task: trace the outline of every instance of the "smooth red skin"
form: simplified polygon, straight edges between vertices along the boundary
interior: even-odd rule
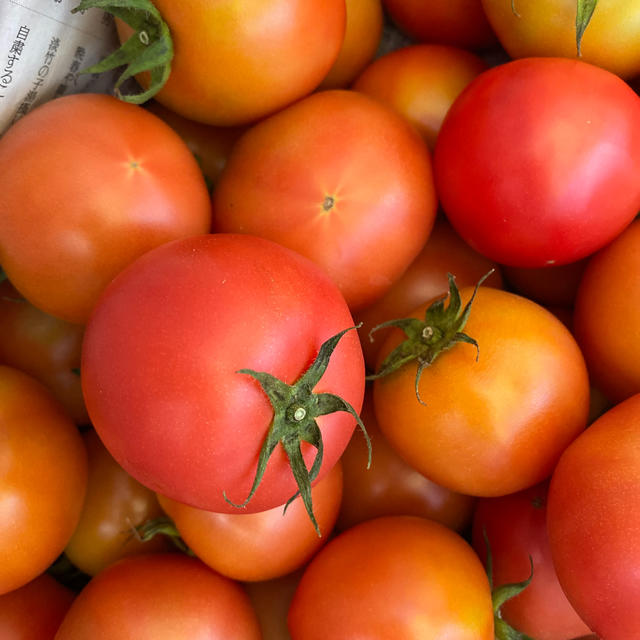
[[[449,46],[433,44],[421,44],[400,48],[378,58],[368,65],[356,79],[352,88],[379,100],[395,109],[415,126],[432,151],[442,123],[451,105],[463,89],[479,74],[489,68],[482,59],[469,51]]]
[[[13,285],[36,307],[70,322],[84,324],[101,292],[114,276],[138,256],[154,247],[174,239],[209,232],[211,212],[208,192],[197,162],[179,136],[165,123],[145,110],[107,95],[76,94],[49,101],[19,120],[4,134],[0,143],[0,193],[0,263]]]
[[[386,106],[358,92],[336,90],[316,93],[253,127],[236,144],[213,195],[214,229],[223,232],[248,233],[271,239],[296,251],[320,265],[337,284],[352,310],[371,303],[388,289],[415,257],[426,241],[437,213],[429,150],[408,123]],[[328,212],[323,207],[327,197],[335,199]]]
[[[533,562],[533,578],[529,585],[517,596],[507,601],[501,608],[502,616],[513,628],[538,640],[565,640],[589,634],[590,630],[570,604],[561,588],[552,561],[546,526],[546,514],[547,482],[521,492],[498,498],[478,499],[473,519],[473,546],[480,558],[486,561],[487,550],[482,531],[486,531],[491,551],[494,587],[521,582],[529,577],[531,570],[529,556]]]
[[[173,242],[148,253],[113,281],[100,301],[86,330],[82,359],[83,387],[89,413],[98,434],[116,460],[141,483],[177,501],[208,510],[237,514],[239,510],[225,501],[223,491],[232,501],[243,502],[254,479],[259,452],[274,414],[268,399],[256,379],[237,372],[244,368],[268,372],[291,385],[307,370],[325,340],[354,324],[340,291],[319,268],[308,260],[273,242],[247,235],[217,234]],[[339,395],[359,411],[364,391],[364,363],[357,333],[351,330],[341,339],[315,392],[329,392]],[[284,450],[279,445],[269,461],[262,483],[243,512],[253,513],[284,504],[297,490]],[[325,449],[319,479],[337,462],[354,429],[355,421],[346,411],[319,418]],[[306,464],[310,467],[316,450],[303,443]]]
[[[72,534],[80,516],[87,484],[87,457],[81,438],[74,423],[51,394],[42,384],[26,374],[10,367],[0,366],[0,500],[0,595],[21,587],[43,573],[61,553]]]
[[[120,561],[101,572],[80,592],[62,623],[55,640],[157,640],[175,640],[179,638],[204,638],[236,640],[262,640],[256,616],[245,593],[238,584],[214,572],[198,560],[178,553],[130,557]]]
[[[285,513],[282,505],[257,513],[246,513],[223,514],[194,508],[158,495],[161,506],[174,523],[185,543],[202,561],[216,571],[233,579],[244,581],[264,581],[283,576],[303,566],[325,543],[335,524],[341,502],[343,483],[342,467],[339,461],[323,479],[312,486],[313,511],[322,536],[318,535],[299,496],[290,504]]]
[[[498,43],[483,11],[481,0],[428,0],[383,0],[383,5],[391,18],[401,30],[420,41],[444,44],[474,49],[486,48]]]
[[[606,412],[568,447],[560,459],[551,479],[548,498],[547,525],[553,560],[559,580],[569,600],[583,619],[598,636],[607,640],[627,640],[640,636],[640,583],[637,578],[637,569],[640,564],[640,508],[638,500],[640,489],[640,463],[637,453],[640,448],[640,395],[635,395]]]
[[[640,206],[640,99],[623,80],[611,73],[581,61],[558,58],[529,58],[506,63],[483,73],[471,83],[452,106],[441,129],[434,155],[436,183],[441,204],[452,225],[472,247],[501,264],[523,267],[537,267],[574,262],[598,250],[616,237],[633,219]]]
[[[406,463],[392,448],[381,433],[373,410],[371,393],[366,393],[361,416],[371,440],[372,452],[371,466],[367,469],[368,453],[366,442],[361,433],[355,432],[341,458],[344,478],[343,496],[336,528],[343,531],[361,522],[382,516],[409,515],[432,519],[454,530],[461,531],[471,522],[475,499],[449,490],[434,483]]]
[[[4,640],[53,640],[63,618],[71,605],[75,594],[46,573],[40,575],[32,581],[20,588],[0,596],[0,637]]]
[[[451,227],[444,218],[438,218],[426,243],[415,259],[384,295],[373,303],[355,314],[356,323],[362,323],[359,332],[366,364],[371,371],[375,370],[377,355],[379,350],[390,330],[381,328],[372,335],[373,341],[369,337],[370,331],[383,322],[393,319],[404,317],[426,301],[448,293],[448,273],[455,275],[457,287],[473,286],[492,269],[496,270],[482,284],[496,288],[502,288],[503,284],[501,272],[498,265],[471,249]]]
[[[453,640],[494,640],[493,614],[489,584],[481,563],[469,545],[457,534],[437,522],[410,516],[372,519],[354,527],[334,538],[318,553],[304,572],[294,596],[288,615],[288,626],[293,640],[323,640],[327,638],[366,638],[370,640],[442,638]]]
[[[590,259],[579,286],[574,312],[574,332],[583,351],[593,381],[612,402],[617,403],[640,391],[640,346],[634,337],[640,329],[640,310],[634,302],[640,294],[640,222],[634,221],[620,236]]]

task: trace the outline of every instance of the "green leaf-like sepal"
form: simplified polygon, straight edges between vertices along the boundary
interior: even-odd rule
[[[178,549],[187,555],[194,556],[194,552],[186,545],[173,521],[168,517],[161,517],[147,521],[133,529],[132,534],[141,542],[147,542],[159,535],[163,535],[169,538]]]
[[[577,0],[576,19],[576,44],[578,57],[581,57],[581,46],[582,38],[595,10],[598,0]]]
[[[82,71],[84,73],[98,73],[125,66],[126,68],[117,80],[115,87],[116,95],[124,101],[136,104],[142,104],[159,92],[169,77],[174,53],[172,39],[167,25],[158,11],[150,0],[82,0],[72,13],[92,8],[99,8],[126,22],[136,32],[120,48],[96,64]],[[148,89],[139,93],[122,95],[119,90],[122,83],[131,77],[146,70],[150,73],[150,85]]]
[[[268,461],[279,442],[286,452],[298,490],[286,503],[284,511],[299,494],[319,537],[321,533],[313,512],[311,484],[317,477],[323,461],[323,440],[316,418],[338,411],[348,412],[354,417],[365,436],[369,450],[369,467],[371,459],[371,443],[365,427],[354,408],[345,400],[334,394],[312,392],[326,371],[333,352],[342,336],[348,331],[358,327],[350,327],[331,337],[322,344],[314,361],[299,379],[290,386],[267,372],[259,372],[249,369],[241,369],[238,373],[249,375],[257,380],[272,404],[274,416],[259,454],[256,473],[247,498],[241,503],[232,502],[224,492],[225,501],[238,508],[245,507],[256,492],[264,475]],[[301,449],[301,442],[306,442],[316,449],[316,454],[310,469],[305,465]]]
[[[412,361],[417,361],[415,384],[416,397],[421,404],[425,404],[419,394],[419,381],[424,368],[430,365],[442,351],[449,349],[459,342],[470,344],[476,347],[476,361],[479,356],[479,347],[476,341],[462,331],[467,322],[478,289],[487,277],[493,273],[493,268],[478,281],[468,302],[463,309],[459,292],[453,274],[447,274],[449,285],[448,306],[445,306],[445,298],[438,299],[426,309],[424,320],[413,318],[396,319],[384,322],[373,328],[369,335],[371,340],[374,332],[383,328],[394,327],[400,328],[407,337],[383,361],[378,372],[368,376],[367,380],[374,380],[389,375]]]

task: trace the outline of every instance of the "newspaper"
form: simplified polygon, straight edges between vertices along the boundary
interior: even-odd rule
[[[118,47],[119,43],[112,15],[98,9],[92,9],[73,15],[70,10],[79,4],[79,0],[0,0],[0,134],[37,105],[63,95],[83,92],[112,93],[117,73],[83,74],[79,72],[99,61]]]

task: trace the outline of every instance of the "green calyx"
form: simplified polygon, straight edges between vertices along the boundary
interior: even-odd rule
[[[83,70],[83,73],[98,73],[124,66],[126,68],[116,82],[115,88],[116,96],[124,101],[136,104],[142,104],[159,92],[166,82],[169,76],[174,53],[172,40],[168,27],[155,7],[150,0],[82,0],[78,6],[72,9],[72,14],[92,8],[99,8],[122,20],[134,29],[135,33],[117,50],[95,65]],[[146,71],[150,73],[150,87],[141,93],[122,95],[119,90],[124,81],[137,74]]]
[[[271,403],[274,411],[274,416],[259,455],[256,474],[248,496],[242,503],[234,503],[224,493],[225,501],[238,508],[244,508],[254,495],[264,475],[268,461],[278,444],[283,446],[299,491],[287,501],[284,510],[299,494],[318,535],[322,536],[313,512],[311,484],[318,476],[323,461],[323,445],[322,434],[316,421],[318,417],[340,411],[348,412],[354,417],[365,437],[369,451],[369,467],[371,460],[371,443],[365,427],[354,408],[339,396],[329,393],[313,393],[314,389],[324,374],[333,352],[342,336],[348,331],[357,327],[350,327],[331,337],[322,344],[314,361],[300,378],[294,384],[289,385],[270,374],[242,368],[238,373],[249,375],[258,381]],[[306,442],[316,448],[316,454],[310,469],[305,464],[301,449],[301,442]]]
[[[149,520],[134,528],[132,535],[136,537],[140,542],[147,542],[159,535],[163,535],[169,538],[178,550],[188,555],[193,556],[195,555],[182,538],[174,522],[168,517],[160,517],[155,519]]]
[[[382,323],[371,330],[369,337],[373,341],[373,332],[388,327],[397,327],[403,330],[407,338],[391,352],[382,363],[379,371],[367,377],[370,381],[389,375],[412,361],[417,361],[417,371],[415,381],[415,392],[419,403],[425,404],[420,397],[419,382],[424,368],[432,364],[441,352],[452,347],[460,341],[473,345],[476,349],[476,361],[479,356],[479,347],[475,340],[462,331],[466,325],[478,288],[493,271],[493,268],[479,280],[469,301],[463,309],[459,292],[453,274],[448,274],[449,288],[449,305],[445,307],[446,298],[438,299],[427,308],[424,320],[413,318],[395,319]]]

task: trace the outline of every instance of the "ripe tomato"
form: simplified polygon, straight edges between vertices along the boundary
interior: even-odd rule
[[[301,578],[289,611],[288,622],[292,640],[324,640],[328,638],[366,638],[370,640],[387,640],[394,637],[410,640],[447,637],[463,640],[493,640],[493,614],[489,584],[481,563],[469,545],[457,534],[437,522],[410,516],[398,516],[371,520],[355,526],[332,540],[315,556]]]
[[[345,35],[346,21],[345,0],[246,0],[240,3],[234,0],[199,1],[186,4],[167,0],[154,0],[153,3],[168,26],[173,41],[174,55],[168,80],[155,98],[170,109],[192,120],[223,126],[245,124],[277,111],[313,91],[327,74],[337,57]],[[120,39],[127,39],[134,32],[131,28],[119,22]],[[137,77],[146,89],[149,85],[148,75]]]
[[[589,384],[584,360],[576,342],[564,325],[546,309],[518,295],[480,286],[464,331],[478,344],[454,344],[424,367],[416,384],[416,360],[374,381],[374,404],[379,426],[391,445],[412,466],[438,484],[463,494],[487,497],[505,495],[534,485],[550,475],[561,453],[585,427],[589,405]],[[424,323],[426,304],[413,311],[409,317],[422,320],[420,337],[415,344],[427,347],[417,365],[429,362],[431,344],[438,346],[445,325],[448,332],[455,331],[456,324],[449,319],[439,323],[436,309],[428,314]],[[396,328],[383,344],[379,357],[380,363],[403,339],[403,333]],[[468,287],[460,291],[463,303],[470,301],[472,289]],[[422,401],[416,398],[416,385]]]
[[[531,581],[521,593],[505,602],[501,608],[502,618],[518,631],[538,640],[565,640],[588,634],[590,630],[570,604],[562,590],[553,565],[546,527],[546,505],[548,484],[544,483],[520,492],[497,498],[481,498],[477,503],[473,519],[473,545],[480,558],[487,558],[487,548],[483,533],[486,533],[492,557],[492,575],[494,587],[522,582],[529,577],[533,564],[533,576]]]
[[[364,392],[364,367],[361,349],[346,303],[335,285],[316,265],[278,244],[249,235],[215,234],[172,242],[147,253],[116,278],[104,293],[86,329],[82,360],[82,381],[89,414],[99,435],[116,460],[141,483],[170,498],[203,509],[227,513],[239,513],[227,500],[238,502],[250,495],[262,446],[271,442],[274,409],[257,376],[266,371],[288,385],[301,381],[294,398],[289,397],[292,387],[283,388],[274,428],[287,430],[286,450],[276,442],[258,490],[244,509],[248,514],[284,504],[298,489],[288,461],[290,455],[295,473],[310,473],[309,481],[324,476],[338,460],[353,431]],[[342,331],[348,331],[338,341],[324,373],[316,363],[311,371],[318,381],[303,375],[318,356],[322,344]],[[335,411],[336,399],[331,393],[344,399],[337,412],[315,418],[321,412]],[[314,460],[322,466],[310,468]]]
[[[112,458],[92,429],[82,434],[88,455],[89,469],[87,491],[83,508],[78,524],[65,549],[65,554],[75,567],[92,576],[122,557],[138,553],[148,553],[166,549],[169,543],[161,537],[143,543],[134,536],[134,528],[150,519],[161,517],[162,511],[155,494],[128,475]]]
[[[579,286],[574,313],[574,331],[585,356],[592,380],[612,402],[618,402],[640,391],[640,346],[637,340],[630,338],[640,330],[640,310],[634,301],[640,293],[640,221],[635,221],[615,240],[590,259]]]
[[[56,640],[112,640],[130,638],[138,640],[175,640],[179,638],[223,638],[227,640],[261,640],[257,619],[246,595],[238,584],[215,573],[198,560],[178,553],[135,556],[121,560],[94,577],[75,599],[56,636]]]
[[[609,243],[630,223],[640,208],[640,98],[616,75],[581,61],[558,58],[534,58],[512,61],[484,72],[467,87],[451,108],[439,134],[434,157],[436,183],[443,208],[454,227],[471,246],[500,263],[513,266],[534,267],[575,262]]]
[[[339,461],[323,479],[312,487],[314,511],[322,537],[318,536],[299,497],[291,503],[285,512],[279,507],[256,513],[223,514],[194,508],[172,500],[163,496],[159,496],[161,506],[174,523],[181,537],[195,555],[213,569],[235,580],[248,581],[259,581],[268,580],[285,575],[306,564],[324,543],[334,527],[340,505],[343,483],[341,466]]]
[[[85,450],[76,427],[47,389],[30,376],[10,367],[0,366],[0,436],[2,443],[0,454],[0,503],[2,510],[0,521],[0,595],[19,588],[37,577],[60,555],[72,534],[80,516],[87,483],[87,462]]]
[[[494,44],[496,39],[482,8],[481,0],[431,0],[427,3],[422,0],[383,0],[384,6],[391,18],[404,32],[421,41],[445,44],[467,48],[485,48]]]
[[[548,499],[547,524],[553,560],[560,583],[568,598],[578,613],[598,636],[610,640],[625,640],[640,637],[640,583],[637,578],[640,555],[638,532],[640,528],[640,506],[637,498],[640,487],[640,463],[637,453],[640,447],[640,395],[635,395],[607,411],[570,445],[560,458],[551,480]]]
[[[512,3],[506,0],[481,0],[484,11],[500,42],[512,58],[540,56],[553,56],[574,58],[578,55],[576,39],[576,0],[516,0]],[[597,3],[594,12],[581,40],[581,58],[585,61],[607,69],[625,78],[630,78],[640,73],[640,50],[637,45],[640,34],[640,0],[610,0]]]
[[[445,115],[453,102],[470,81],[487,68],[486,63],[479,57],[468,51],[450,46],[431,44],[423,44],[400,48],[378,58],[364,69],[356,79],[352,88],[377,99],[395,109],[415,126],[432,150]]]
[[[14,124],[0,139],[0,192],[0,263],[12,283],[32,304],[46,312],[71,322],[85,323],[101,291],[116,274],[137,257],[153,247],[176,238],[206,233],[210,226],[210,202],[205,182],[194,158],[175,132],[158,118],[143,109],[104,95],[78,94],[67,96],[45,103]]]
[[[253,127],[236,144],[214,193],[214,227],[217,231],[254,234],[273,240],[306,256],[322,267],[337,284],[352,310],[364,306],[383,294],[411,262],[425,243],[435,218],[436,206],[429,150],[411,126],[390,109],[357,92],[336,90],[316,93]]]
[[[368,451],[365,440],[360,433],[354,433],[341,459],[344,478],[343,498],[336,527],[340,530],[345,530],[359,523],[376,517],[398,515],[412,515],[435,520],[454,530],[462,531],[471,521],[475,499],[449,490],[434,483],[404,462],[387,442],[376,423],[371,393],[366,393],[361,415],[371,440],[372,458],[371,466],[367,469]]]
[[[4,594],[0,596],[0,637],[4,640],[53,640],[56,633],[62,621],[74,598],[74,593],[69,589],[65,587],[48,574],[44,573],[22,587]]]

